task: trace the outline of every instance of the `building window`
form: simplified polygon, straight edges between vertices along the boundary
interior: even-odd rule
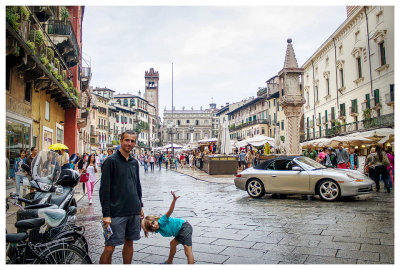
[[[343,104],[340,104],[340,113],[339,111],[340,116],[345,116],[345,103],[341,103]]]
[[[344,74],[343,69],[342,67],[339,71],[341,86],[342,89],[344,86]]]
[[[134,99],[130,99],[130,105],[131,107],[135,105]]]
[[[47,100],[45,103],[45,120],[50,121],[50,104]]]
[[[329,79],[328,77],[326,80],[327,91],[327,95],[330,95]]]
[[[284,120],[282,120],[281,123],[281,130],[284,130]]]
[[[177,125],[180,126],[181,125],[181,121],[179,120],[177,120]]]
[[[315,86],[316,92],[316,101],[320,100],[319,99],[319,95],[318,86]]]
[[[199,125],[199,120],[195,120],[195,124],[196,126]]]
[[[25,101],[26,101],[30,103],[31,102],[32,86],[32,81],[28,81],[27,83],[26,81],[25,88]]]
[[[385,48],[385,46],[384,41],[380,43],[379,44],[380,60],[381,67],[382,66],[386,64]]]
[[[277,111],[279,111],[279,102],[277,102]]]
[[[379,89],[375,89],[373,92],[374,98],[374,104],[375,106],[379,104],[380,102],[380,100]]]
[[[362,76],[361,61],[361,57],[359,57],[355,60],[357,60],[357,66],[358,78],[361,78]]]
[[[190,120],[186,120],[186,123],[189,124],[190,122]]]
[[[56,130],[56,142],[59,143],[64,143],[64,139],[63,137],[64,133],[63,130],[57,127]]]

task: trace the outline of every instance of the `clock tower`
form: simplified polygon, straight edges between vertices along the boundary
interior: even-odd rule
[[[158,117],[159,109],[159,98],[158,89],[159,83],[158,85],[159,77],[159,71],[154,71],[153,67],[152,69],[151,67],[149,71],[145,71],[145,92],[144,97],[147,101],[155,106],[156,112],[156,117]]]

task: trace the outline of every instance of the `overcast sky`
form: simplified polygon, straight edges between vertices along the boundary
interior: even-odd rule
[[[292,38],[294,50],[300,67],[344,21],[346,17],[346,6],[303,6],[297,7],[293,6],[277,7],[270,6],[258,7],[206,7],[192,6],[180,7],[96,6],[86,6],[83,22],[83,47],[84,57],[90,58],[92,70],[91,87],[107,87],[119,93],[129,93],[137,95],[139,90],[144,93],[144,72],[152,67],[160,74],[159,89],[160,114],[166,108],[171,109],[172,68],[170,63],[174,63],[174,105],[176,109],[187,108],[208,108],[212,98],[219,108],[227,102],[232,103],[255,95],[259,87],[264,87],[266,80],[274,76],[282,69],[288,38]]]

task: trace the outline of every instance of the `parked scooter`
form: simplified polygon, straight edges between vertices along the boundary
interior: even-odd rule
[[[26,171],[27,171],[31,187],[35,189],[36,191],[29,193],[22,198],[18,198],[19,201],[25,203],[25,211],[18,210],[17,215],[17,220],[29,219],[38,217],[38,209],[42,209],[55,204],[60,209],[68,210],[70,206],[77,206],[74,196],[74,187],[79,183],[80,175],[78,172],[70,169],[61,169],[59,159],[58,153],[51,151],[40,151],[36,157],[32,160],[32,168],[25,164],[21,167]]]

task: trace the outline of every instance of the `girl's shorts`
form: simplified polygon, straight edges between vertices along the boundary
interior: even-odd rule
[[[183,245],[192,246],[192,234],[193,230],[192,227],[189,222],[185,221],[182,225],[182,226],[175,239],[177,241]]]

